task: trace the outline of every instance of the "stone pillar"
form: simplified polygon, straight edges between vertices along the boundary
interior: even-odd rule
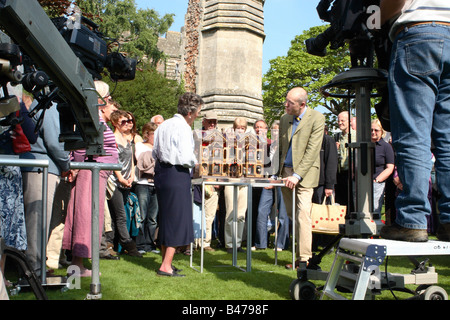
[[[185,88],[187,92],[193,92],[197,93],[197,85],[196,85],[198,73],[198,62],[200,43],[200,33],[203,10],[202,2],[205,0],[189,0],[188,8],[185,17],[184,35],[183,36],[185,45],[184,52],[185,50],[184,69],[183,67],[184,74]]]
[[[196,0],[201,2],[202,8],[202,16],[199,37],[199,48],[197,64],[196,93],[202,96],[205,101],[205,111],[212,110],[216,111],[219,116],[219,127],[229,127],[236,117],[246,117],[250,126],[257,120],[263,118],[262,87],[262,71],[263,43],[265,38],[264,27],[264,17],[263,12],[264,0]]]

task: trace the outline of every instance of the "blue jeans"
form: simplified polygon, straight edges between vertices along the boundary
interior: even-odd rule
[[[256,224],[256,229],[255,246],[258,248],[267,248],[268,240],[268,217],[270,216],[271,210],[274,200],[274,191],[277,191],[277,198],[278,218],[280,225],[278,229],[278,233],[277,248],[285,249],[288,247],[289,239],[289,221],[281,192],[280,186],[273,189],[263,189],[262,191],[258,208],[258,214]]]
[[[136,184],[134,190],[138,198],[141,212],[141,216],[143,220],[138,236],[136,238],[136,245],[138,250],[150,251],[156,248],[155,235],[158,225],[157,216],[158,218],[158,204],[157,200],[155,187],[153,186],[141,184]]]
[[[202,216],[202,204],[194,202],[193,211],[193,223],[194,235],[194,239],[199,239],[201,238]],[[206,234],[206,225],[205,216],[203,216],[203,224],[204,228],[203,233],[203,238],[205,238]]]
[[[404,189],[396,201],[397,215],[396,222],[402,227],[414,229],[427,229],[427,215],[431,215],[431,208],[428,199],[428,185],[432,168],[431,155],[431,138],[436,146],[433,151],[436,158],[435,167],[438,188],[442,195],[438,205],[440,212],[441,223],[450,223],[450,153],[450,27],[436,24],[427,24],[407,28],[398,35],[394,42],[389,73],[389,86],[391,126],[394,147],[396,154],[397,170]]]

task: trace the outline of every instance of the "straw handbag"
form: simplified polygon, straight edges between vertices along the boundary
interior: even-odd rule
[[[324,198],[323,203],[319,204],[313,203],[311,211],[312,225],[312,232],[316,233],[333,234],[339,234],[339,224],[345,224],[345,218],[347,207],[339,204],[335,204],[334,197],[335,196],[331,195],[331,204],[329,205],[326,204],[326,198]]]

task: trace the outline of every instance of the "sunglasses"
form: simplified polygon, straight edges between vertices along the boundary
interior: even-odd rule
[[[133,121],[132,119],[127,119],[129,120],[123,120],[120,122],[120,126],[121,124],[122,126],[128,123],[130,124],[134,122]]]

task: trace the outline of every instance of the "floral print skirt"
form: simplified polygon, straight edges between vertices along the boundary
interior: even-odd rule
[[[22,175],[19,167],[4,166],[0,166],[0,235],[4,240],[6,245],[17,249],[23,251],[27,250],[27,241],[25,221],[22,182]]]

